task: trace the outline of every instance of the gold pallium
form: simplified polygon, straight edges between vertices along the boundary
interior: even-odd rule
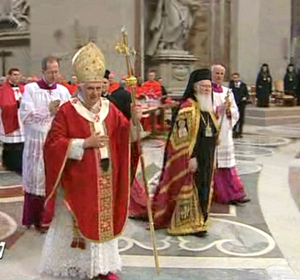
[[[105,60],[102,52],[94,43],[90,42],[79,50],[74,56],[72,60],[72,64],[75,74],[80,82],[93,82],[102,81],[105,72],[106,66]]]

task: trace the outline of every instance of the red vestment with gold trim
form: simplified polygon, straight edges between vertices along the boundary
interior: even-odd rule
[[[124,226],[127,216],[129,189],[129,153],[128,149],[129,133],[129,122],[116,108],[111,102],[109,105],[109,111],[104,121],[106,129],[106,133],[109,138],[109,158],[111,166],[111,172],[105,172],[98,166],[101,160],[99,150],[91,148],[85,149],[82,160],[73,160],[67,159],[69,147],[72,139],[85,139],[89,137],[93,131],[94,123],[89,121],[77,112],[75,108],[70,101],[63,105],[57,113],[55,117],[44,146],[44,155],[46,178],[46,207],[48,211],[54,211],[54,204],[56,188],[60,185],[64,190],[66,205],[76,221],[81,235],[92,242],[105,242],[110,240],[120,234]],[[74,98],[72,102],[78,102],[78,99]]]

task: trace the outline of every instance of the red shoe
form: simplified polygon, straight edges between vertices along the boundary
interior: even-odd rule
[[[119,278],[116,274],[110,273],[106,275],[101,275],[101,273],[98,277],[101,279],[114,280],[119,280]]]

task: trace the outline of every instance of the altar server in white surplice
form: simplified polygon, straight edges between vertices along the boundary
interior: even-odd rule
[[[59,63],[57,58],[53,56],[48,56],[42,60],[42,70],[43,76],[39,81],[32,83],[26,85],[20,108],[21,119],[24,125],[25,135],[25,143],[23,155],[23,170],[22,185],[25,192],[25,197],[23,213],[23,224],[29,228],[32,225],[42,233],[47,229],[47,225],[51,219],[48,214],[43,212],[44,207],[45,187],[45,176],[43,156],[43,147],[46,136],[50,128],[52,120],[60,106],[66,101],[70,99],[69,91],[63,86],[56,83],[59,73]]]
[[[233,94],[229,88],[222,85],[224,80],[225,68],[221,65],[213,65],[212,70],[213,99],[214,109],[220,126],[219,144],[216,150],[216,170],[214,174],[214,200],[219,203],[236,205],[246,203],[250,201],[246,196],[243,185],[237,173],[235,157],[233,137],[232,133],[234,125],[236,124],[239,118],[239,112]]]

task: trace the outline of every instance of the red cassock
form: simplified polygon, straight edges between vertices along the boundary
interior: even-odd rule
[[[19,129],[18,111],[18,107],[14,92],[14,91],[8,81],[7,83],[6,81],[0,89],[0,99],[1,117],[5,133],[6,134],[8,134],[18,129]],[[24,90],[24,86],[20,84],[19,83],[19,88],[21,93],[23,94]]]
[[[75,106],[79,101],[76,97],[62,106],[55,116],[52,126],[48,134],[44,147],[44,156],[46,179],[46,210],[54,212],[53,208],[56,190],[59,185],[64,189],[64,199],[67,207],[74,218],[77,222],[81,235],[85,238],[93,242],[105,242],[110,240],[121,233],[127,217],[129,194],[129,122],[116,108],[112,103],[108,102],[109,110],[104,120],[105,131],[109,138],[109,147],[110,171],[106,172],[99,167],[101,156],[99,150],[91,148],[85,150],[82,160],[72,160],[68,159],[68,152],[72,139],[87,139],[96,128],[95,122],[89,120],[79,113]]]
[[[119,88],[119,83],[118,82],[114,82],[110,84],[108,91],[108,93],[112,93],[113,92]]]
[[[66,87],[71,95],[72,95],[77,91],[78,85],[71,85],[67,83],[66,84],[65,82],[61,84]]]
[[[150,98],[160,98],[162,94],[161,90],[161,86],[160,83],[154,80],[149,80],[145,82],[142,87],[143,87],[143,92]]]
[[[141,86],[137,85],[136,88],[136,98],[139,99],[143,94],[144,96],[144,90],[143,85]]]

